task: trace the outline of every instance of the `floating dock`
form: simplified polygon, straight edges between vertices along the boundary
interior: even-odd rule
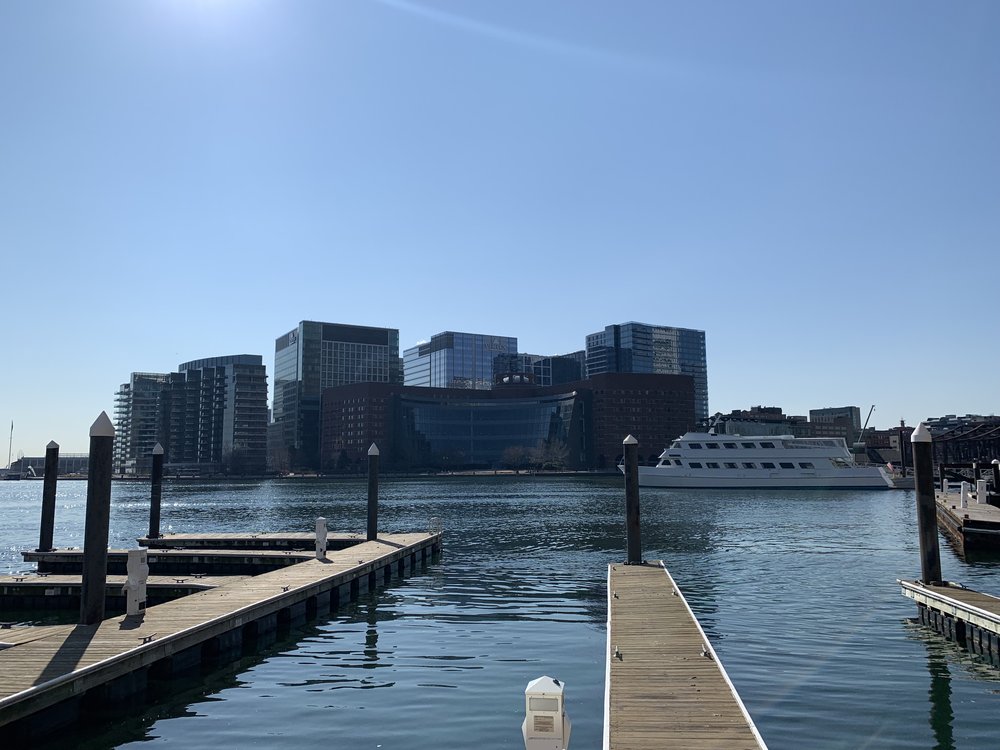
[[[952,542],[961,554],[991,552],[1000,552],[1000,507],[985,503],[978,503],[973,500],[968,503],[967,507],[961,507],[960,493],[947,493],[937,492],[935,496],[936,504],[936,514],[940,529]]]
[[[608,639],[604,750],[647,750],[655,748],[742,750],[767,749],[764,742],[693,612],[662,562],[636,564],[615,564],[608,568]]]
[[[115,616],[95,625],[67,625],[0,628],[0,746],[22,743],[55,726],[73,724],[83,712],[118,704],[128,697],[145,694],[148,679],[179,673],[229,653],[238,657],[244,643],[275,633],[280,623],[290,624],[321,615],[427,560],[441,548],[441,533],[383,534],[378,539],[328,553],[325,559],[295,557],[295,562],[260,574],[210,582],[214,586],[150,608],[138,617]],[[253,554],[286,556],[284,552],[260,551]]]
[[[903,595],[917,602],[920,622],[973,653],[982,657],[994,665],[1000,667],[1000,598],[972,590],[953,583],[925,584],[919,581],[899,581]]]

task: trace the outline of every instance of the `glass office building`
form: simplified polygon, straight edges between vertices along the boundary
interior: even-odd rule
[[[603,331],[588,335],[586,339],[586,366],[588,378],[598,374],[612,373],[683,374],[693,377],[695,390],[695,416],[698,421],[707,420],[709,415],[705,331],[629,322],[618,325],[609,325]]]
[[[301,469],[319,470],[319,418],[320,396],[324,388],[363,382],[397,383],[401,381],[399,353],[399,334],[397,329],[302,321],[296,328],[277,339],[275,347],[274,388],[272,411],[277,435],[276,446],[271,457],[272,468],[281,471]]]
[[[497,368],[497,358],[517,354],[517,337],[509,337],[447,331],[433,336],[430,341],[405,350],[403,360],[405,385],[441,388],[455,388],[477,390],[487,390],[492,389]]]

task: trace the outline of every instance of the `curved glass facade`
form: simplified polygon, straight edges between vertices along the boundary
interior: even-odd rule
[[[583,403],[576,392],[542,397],[510,398],[479,398],[443,397],[440,393],[423,397],[407,394],[398,397],[395,423],[395,458],[401,465],[466,468],[479,467],[497,467],[511,462],[519,451],[544,451],[551,462],[562,467],[577,465],[585,455],[583,420],[584,412]]]

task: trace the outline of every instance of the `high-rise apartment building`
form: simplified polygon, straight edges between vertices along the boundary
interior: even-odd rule
[[[513,337],[446,331],[432,336],[430,341],[405,350],[403,360],[405,384],[415,386],[480,390],[491,390],[498,370],[497,358],[517,354],[517,339]]]
[[[705,331],[631,322],[622,324],[606,326],[605,330],[586,336],[586,363],[587,377],[607,373],[685,374],[693,377],[695,393],[695,417],[700,422],[709,417]]]
[[[266,470],[267,390],[266,368],[260,355],[234,355],[201,359],[181,364],[176,373],[133,373],[129,382],[121,386],[116,397],[116,435],[114,451],[114,471],[119,474],[140,475],[150,472],[152,448],[159,442],[164,450],[166,472],[208,474],[222,473],[259,474]]]
[[[319,419],[320,397],[324,388],[363,382],[400,383],[398,329],[358,326],[308,321],[301,321],[296,328],[278,338],[275,345],[274,387],[272,411],[275,448],[271,457],[272,467],[278,470],[319,469]]]
[[[116,394],[114,411],[116,431],[113,448],[113,471],[117,474],[148,474],[151,466],[151,452],[156,443],[160,441],[160,395],[164,385],[169,380],[169,374],[159,373],[133,372],[128,383],[121,384]]]

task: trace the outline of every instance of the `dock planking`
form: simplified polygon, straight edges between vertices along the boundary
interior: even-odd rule
[[[936,505],[936,515],[942,532],[948,536],[963,555],[972,552],[993,552],[1000,551],[1000,507],[985,503],[970,502],[965,508],[961,507],[959,494],[954,492],[944,493],[938,491],[935,495]]]
[[[661,562],[628,565],[618,564],[609,567],[608,586],[608,641],[604,747],[608,750],[641,750],[661,747],[730,750],[767,749],[765,744],[684,597]]]
[[[924,624],[995,665],[1000,667],[1000,598],[952,583],[944,582],[933,584],[926,584],[920,581],[909,581],[899,580],[903,595],[915,601],[919,609],[919,620]]]
[[[221,532],[219,533],[171,533],[154,538],[142,537],[137,540],[139,545],[153,549],[184,549],[188,548],[207,549],[263,549],[301,551],[314,549],[315,532],[284,532],[232,533]],[[327,545],[329,550],[344,549],[365,540],[367,536],[358,533],[329,531],[327,535]]]
[[[309,608],[324,609],[319,602],[341,601],[341,593],[349,594],[385,581],[440,548],[441,534],[383,534],[378,540],[355,545],[348,549],[328,552],[326,559],[309,558],[294,565],[251,577],[243,576],[176,600],[148,608],[140,618],[112,617],[95,625],[51,626],[0,631],[0,640],[8,646],[0,651],[0,729],[49,707],[120,679],[133,679],[153,665],[196,651],[210,640],[241,632],[247,627],[268,627],[280,616],[304,618]],[[5,634],[23,631],[8,640]]]

